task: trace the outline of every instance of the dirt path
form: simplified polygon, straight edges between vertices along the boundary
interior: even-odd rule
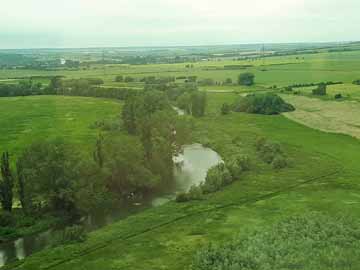
[[[318,99],[301,96],[289,95],[282,95],[282,98],[296,107],[296,111],[287,113],[283,115],[292,120],[300,123],[312,128],[327,132],[346,134],[360,139],[360,103],[353,101],[326,101]]]

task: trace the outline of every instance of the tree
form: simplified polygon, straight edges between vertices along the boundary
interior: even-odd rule
[[[101,167],[102,169],[104,160],[103,146],[103,142],[104,138],[102,134],[100,133],[96,141],[95,149],[93,154],[94,160],[98,165],[100,169]]]
[[[35,203],[40,207],[45,206],[54,211],[61,212],[65,212],[65,214],[73,214],[76,209],[75,202],[76,184],[79,180],[83,171],[83,159],[72,145],[66,143],[62,139],[57,139],[50,141],[43,141],[34,143],[22,153],[17,164],[23,178],[25,199]]]
[[[239,75],[238,80],[238,84],[241,85],[250,86],[254,84],[254,81],[255,75],[251,73],[247,72],[248,73],[243,73]]]
[[[192,115],[196,117],[200,117],[205,115],[206,104],[207,100],[206,92],[198,91],[191,93],[192,112]]]
[[[0,183],[0,202],[2,206],[3,210],[11,212],[12,211],[13,197],[13,191],[14,181],[12,173],[10,168],[9,157],[9,153],[5,151],[2,155],[1,160],[1,175],[2,177]]]
[[[104,167],[107,172],[106,183],[108,190],[122,200],[126,200],[129,196],[134,195],[141,196],[151,189],[156,187],[160,179],[152,173],[150,169],[146,165],[144,151],[143,147],[136,137],[124,136],[113,138],[108,138],[104,144],[105,154]]]
[[[21,159],[19,159],[16,164],[17,168],[17,174],[18,190],[18,194],[19,198],[22,208],[23,212],[26,214],[30,213],[32,211],[33,207],[31,198],[32,198],[30,189],[31,189],[30,183],[28,181],[24,172]]]

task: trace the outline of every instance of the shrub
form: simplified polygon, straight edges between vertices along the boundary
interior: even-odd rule
[[[2,211],[0,214],[0,226],[3,227],[9,226],[13,224],[14,220],[12,214],[10,212],[6,211]]]
[[[312,90],[312,94],[315,95],[323,96],[326,95],[327,91],[326,92],[327,86],[325,83],[321,83],[323,84],[319,84],[319,85],[316,89]]]
[[[187,193],[185,192],[180,192],[176,194],[176,202],[186,202],[190,200]]]
[[[341,99],[342,98],[342,94],[340,93],[336,94],[335,94],[334,98],[337,99]]]
[[[254,81],[255,75],[251,73],[247,72],[248,73],[243,73],[239,75],[238,80],[238,84],[241,85],[250,86],[254,84]]]
[[[283,151],[280,145],[280,144],[272,142],[267,141],[265,138],[261,137],[262,138],[258,138],[255,144],[257,150],[260,156],[263,161],[269,164],[272,164],[274,168],[280,169],[285,163],[285,167],[287,164],[286,160],[283,154]]]
[[[115,77],[115,82],[123,82],[124,81],[124,77],[121,75],[119,75]]]
[[[284,168],[288,166],[288,162],[285,157],[281,155],[277,155],[277,157],[276,155],[272,162],[272,167],[275,169],[280,169]]]
[[[266,138],[262,137],[258,137],[256,140],[255,145],[257,151],[260,151],[262,149],[266,142]]]
[[[360,262],[360,256],[359,241],[360,229],[359,222],[346,217],[333,217],[322,215],[318,213],[305,214],[305,215],[289,217],[264,230],[258,230],[243,237],[237,237],[220,245],[211,244],[198,252],[193,261],[191,270],[233,270],[237,269],[246,270],[265,270],[276,269],[289,270],[293,269],[314,270],[326,269],[331,270],[357,270]]]
[[[211,193],[217,191],[221,189],[221,187],[225,186],[231,183],[233,179],[230,172],[227,168],[224,163],[221,163],[215,166],[214,166],[208,170],[205,181],[201,186],[202,190],[204,194],[209,193]]]
[[[226,115],[230,113],[231,109],[231,106],[229,104],[225,103],[224,102],[221,108],[221,113],[222,115]]]
[[[248,156],[244,156],[240,155],[231,159],[227,164],[227,166],[231,174],[233,179],[239,179],[241,173],[250,169],[250,160]]]
[[[296,110],[292,105],[287,103],[279,96],[275,94],[271,93],[266,93],[264,94],[252,94],[245,96],[247,97],[242,97],[236,102],[234,106],[234,110],[238,112],[243,112],[259,114],[271,115]]]
[[[352,83],[356,85],[360,85],[360,79],[356,80],[355,79]]]
[[[227,78],[224,83],[228,85],[231,85],[233,82],[231,78]]]
[[[201,200],[203,197],[203,192],[200,186],[194,185],[192,186],[191,186],[189,191],[188,194],[188,199],[191,200]]]

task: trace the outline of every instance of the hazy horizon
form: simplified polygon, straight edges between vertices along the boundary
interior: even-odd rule
[[[64,0],[59,3],[43,0],[4,0],[0,12],[0,49],[65,48],[128,47],[204,46],[273,43],[314,43],[345,42],[358,40],[357,27],[360,23],[360,17],[356,14],[360,7],[360,2],[353,0],[345,0],[340,3],[334,0],[254,0],[250,2],[241,0],[226,0],[209,3],[204,0],[199,0],[195,2],[188,0],[156,0],[152,1],[138,0],[127,1],[121,0],[105,0],[101,1],[91,0]]]

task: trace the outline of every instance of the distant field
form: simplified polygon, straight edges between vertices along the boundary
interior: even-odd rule
[[[328,101],[301,96],[291,95],[281,95],[285,100],[295,106],[296,110],[293,112],[285,113],[284,115],[289,118],[312,128],[321,130],[327,132],[341,133],[350,135],[360,139],[360,117],[356,117],[360,115],[360,103],[353,101],[344,101],[340,102],[334,101]]]
[[[58,137],[62,137],[69,141],[77,144],[86,149],[91,148],[99,130],[89,128],[97,120],[116,118],[120,113],[121,105],[117,101],[101,99],[74,97],[52,96],[32,96],[25,97],[0,98],[0,106],[1,110],[0,121],[0,151],[8,150],[12,153],[17,154],[34,140],[41,140]]]
[[[141,78],[147,76],[187,76],[196,75],[199,79],[210,78],[222,83],[227,78],[231,78],[235,83],[239,74],[243,72],[253,72],[256,76],[256,83],[260,86],[284,86],[296,83],[305,83],[327,81],[342,81],[346,83],[350,83],[354,80],[360,78],[360,62],[356,59],[360,59],[360,51],[352,51],[350,52],[326,53],[271,57],[263,59],[234,61],[235,60],[204,61],[193,63],[194,68],[185,68],[187,63],[171,64],[127,65],[95,65],[88,69],[83,69],[76,71],[65,70],[55,71],[23,70],[0,70],[0,79],[28,77],[29,76],[45,76],[62,75],[68,78],[101,78],[105,81],[105,86],[119,86],[124,87],[128,84],[114,82],[115,76],[120,75],[131,76],[137,78]],[[228,65],[249,65],[252,66],[245,69],[223,69]],[[143,85],[138,83],[135,87],[140,87]],[[41,81],[45,83],[46,79]],[[134,85],[128,85],[134,87]]]
[[[349,83],[345,83],[347,84],[343,84],[331,85],[327,87],[327,96],[322,98],[327,99],[334,99],[335,94],[341,94],[344,98],[353,100],[360,101],[360,85],[356,85]],[[294,90],[300,91],[301,94],[311,94],[312,90],[316,88],[316,86],[311,86],[313,87],[307,87],[297,88]]]

